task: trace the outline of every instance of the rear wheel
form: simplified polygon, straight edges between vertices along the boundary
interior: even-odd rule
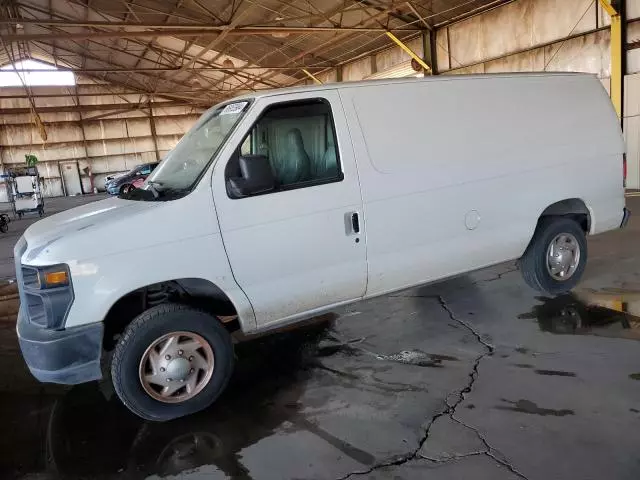
[[[568,292],[577,285],[585,269],[587,257],[587,245],[585,233],[577,222],[565,217],[546,217],[540,221],[530,243],[520,261],[520,267],[524,278],[528,285],[537,290],[551,294],[558,294]]]
[[[164,304],[149,309],[134,319],[126,329],[115,350],[111,368],[112,378],[116,392],[122,401],[133,413],[148,420],[165,421],[200,411],[213,403],[226,386],[233,370],[233,348],[230,336],[217,319],[206,313],[183,305],[173,304]]]

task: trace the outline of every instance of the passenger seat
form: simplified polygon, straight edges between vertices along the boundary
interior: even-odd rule
[[[286,185],[305,181],[310,179],[311,173],[311,162],[309,157],[305,151],[301,131],[297,128],[292,128],[287,134],[287,147],[282,163],[283,169],[279,173],[279,180],[282,184]]]
[[[331,138],[329,145],[328,144],[327,148],[317,169],[317,178],[329,178],[336,177],[339,171],[338,166],[336,154],[336,148]]]

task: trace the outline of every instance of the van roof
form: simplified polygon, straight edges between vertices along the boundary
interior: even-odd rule
[[[595,74],[572,72],[519,72],[515,73],[468,74],[460,75],[446,75],[426,76],[422,78],[410,78],[367,80],[350,82],[335,82],[318,85],[308,85],[271,89],[260,90],[230,99],[231,102],[238,100],[251,99],[295,93],[300,93],[318,91],[360,87],[365,86],[424,82],[462,80],[506,78],[537,77],[553,77],[582,76],[595,77]]]

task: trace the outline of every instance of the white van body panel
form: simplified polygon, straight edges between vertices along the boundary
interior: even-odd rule
[[[340,99],[335,90],[324,90],[314,95],[299,93],[260,98],[254,104],[230,140],[213,172],[212,189],[223,239],[236,281],[251,300],[258,325],[262,328],[268,328],[270,324],[284,322],[324,307],[359,299],[365,294],[367,274],[365,242],[357,242],[345,223],[351,213],[362,212],[362,203],[354,155]],[[240,144],[247,132],[265,109],[275,103],[291,102],[310,98],[326,100],[331,105],[344,177],[343,181],[232,200],[227,194],[225,180],[226,161]]]
[[[365,86],[340,89],[358,162],[363,198],[367,240],[368,278],[367,297],[435,280],[521,256],[531,238],[539,217],[548,206],[563,199],[580,198],[591,211],[592,234],[620,226],[624,204],[622,181],[622,156],[624,146],[609,99],[595,77],[584,75],[532,75],[491,77],[441,77],[434,81]]]
[[[163,281],[185,278],[207,279],[225,292],[236,308],[244,328],[248,331],[255,329],[255,319],[250,303],[233,279],[216,220],[209,187],[205,185],[184,198],[168,202],[150,202],[130,201],[113,198],[84,205],[46,218],[29,227],[24,234],[28,247],[21,260],[24,265],[42,266],[65,263],[69,264],[75,297],[65,325],[71,327],[103,320],[116,301],[134,290]]]
[[[114,302],[136,289],[159,282],[182,278],[206,279],[222,290],[235,305],[244,332],[268,329],[354,300],[436,280],[521,256],[531,238],[540,215],[550,205],[565,199],[581,199],[591,214],[591,234],[619,227],[623,214],[622,155],[624,147],[615,112],[596,77],[571,74],[530,74],[453,77],[338,84],[254,93],[249,109],[189,195],[173,201],[104,200],[58,214],[32,225],[24,234],[28,245],[20,260],[27,266],[69,264],[75,298],[65,323],[66,328],[102,321]],[[332,107],[344,181],[232,200],[226,194],[224,170],[229,159],[263,109],[273,103],[324,97]],[[356,211],[360,216],[360,236],[349,230],[348,215]]]

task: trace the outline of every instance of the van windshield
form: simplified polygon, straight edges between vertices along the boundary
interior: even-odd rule
[[[249,101],[238,101],[209,109],[184,136],[150,175],[142,189],[153,193],[154,198],[179,195],[184,195],[191,190],[220,148],[226,141],[232,131],[248,109]]]

